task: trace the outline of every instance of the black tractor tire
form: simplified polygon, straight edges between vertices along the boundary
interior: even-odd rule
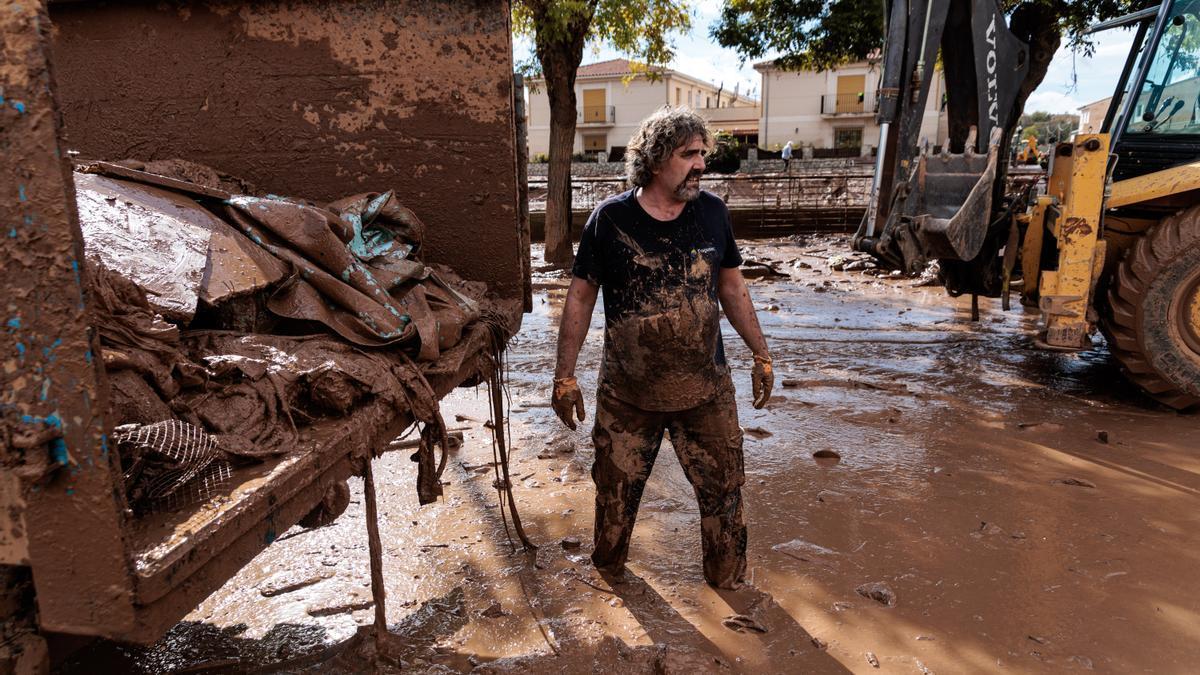
[[[1112,353],[1119,361],[1128,377],[1155,399],[1173,408],[1184,410],[1200,407],[1200,206],[1195,206],[1165,218],[1128,250],[1109,283],[1108,302],[1102,323]]]

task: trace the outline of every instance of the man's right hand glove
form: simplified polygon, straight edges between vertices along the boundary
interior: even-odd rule
[[[576,430],[575,413],[579,421],[583,421],[585,417],[585,411],[582,393],[575,377],[564,377],[554,379],[551,401],[551,406],[561,421],[572,430]]]

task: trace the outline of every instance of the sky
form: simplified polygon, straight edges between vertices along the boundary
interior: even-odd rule
[[[1043,82],[1027,101],[1024,112],[1044,111],[1054,113],[1076,113],[1079,107],[1112,95],[1134,37],[1133,29],[1113,29],[1095,36],[1094,51],[1091,57],[1087,57],[1081,52],[1075,52],[1066,46],[1060,47],[1053,60]]]
[[[1076,113],[1079,107],[1111,95],[1133,38],[1133,31],[1129,29],[1114,29],[1095,36],[1093,56],[1087,57],[1064,46],[1056,53],[1043,84],[1029,97],[1025,112]],[[749,62],[742,64],[736,52],[715,45],[708,36],[709,27],[716,22],[723,0],[699,0],[694,2],[695,10],[690,34],[677,37],[675,43],[675,57],[667,66],[678,71],[732,89],[736,86],[740,93],[757,97],[760,89],[760,77]],[[584,54],[583,64],[624,57],[621,53],[606,47],[589,47]],[[525,58],[530,52],[530,42],[524,39],[517,39],[514,46],[516,59]]]

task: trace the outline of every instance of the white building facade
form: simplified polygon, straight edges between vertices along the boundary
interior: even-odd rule
[[[577,72],[575,87],[577,106],[576,132],[573,152],[609,154],[614,148],[623,148],[645,117],[666,105],[690,107],[709,120],[713,129],[725,130],[744,140],[756,140],[760,115],[758,102],[703,80],[668,69],[659,70],[657,79],[632,72],[633,64],[623,58],[581,66]],[[544,80],[531,79],[528,83],[527,121],[529,152],[532,157],[549,152],[550,110]]]
[[[760,74],[762,102],[759,129],[759,148],[777,150],[790,140],[796,148],[813,148],[819,151],[836,150],[845,155],[854,154],[869,155],[878,144],[879,132],[875,119],[880,70],[878,64],[866,61],[850,64],[828,71],[784,71],[770,61],[753,65]],[[931,147],[943,145],[948,133],[943,103],[945,83],[939,70],[932,79],[919,140]]]

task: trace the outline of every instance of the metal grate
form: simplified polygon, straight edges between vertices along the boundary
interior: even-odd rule
[[[127,425],[114,430],[114,438],[121,456],[130,460],[125,475],[126,492],[135,507],[151,510],[178,508],[209,498],[229,480],[233,471],[213,437],[195,426],[178,420],[167,420],[148,425]]]

